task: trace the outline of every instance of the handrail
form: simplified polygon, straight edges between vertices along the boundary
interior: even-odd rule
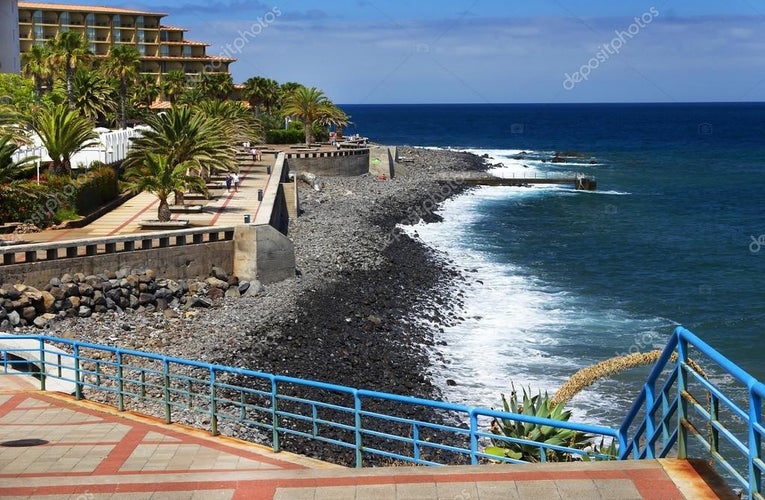
[[[485,454],[481,442],[519,442],[545,450],[554,450],[570,456],[606,458],[596,450],[578,449],[492,434],[488,429],[488,419],[501,418],[567,429],[618,440],[618,431],[603,427],[560,421],[362,389],[149,353],[41,335],[0,336],[0,362],[6,371],[13,362],[8,355],[23,356],[25,350],[2,345],[3,339],[32,339],[39,343],[35,363],[42,365],[39,376],[41,387],[51,378],[65,380],[74,383],[76,399],[83,398],[85,390],[94,391],[123,411],[134,403],[152,404],[169,424],[181,414],[193,413],[209,418],[209,431],[215,436],[222,424],[233,421],[270,432],[274,453],[282,449],[281,439],[285,436],[306,438],[353,451],[356,467],[362,467],[366,457],[377,456],[423,465],[440,465],[453,462],[459,456],[475,464],[487,460],[512,462],[516,460]],[[45,354],[54,345],[68,347],[72,352],[65,361]],[[410,417],[410,410],[415,407],[428,409],[434,420]],[[58,362],[75,368],[58,372],[54,366]]]
[[[765,469],[762,446],[765,429],[762,418],[762,401],[765,396],[765,385],[740,368],[688,330],[678,327],[673,333],[619,429],[568,422],[368,390],[149,353],[41,335],[0,335],[0,374],[5,374],[18,363],[34,364],[43,390],[48,378],[74,383],[76,398],[82,398],[85,390],[100,394],[122,411],[134,403],[153,404],[169,424],[181,415],[196,414],[209,418],[209,431],[216,436],[220,425],[231,421],[267,431],[274,451],[280,452],[285,435],[308,439],[354,452],[356,467],[362,467],[366,458],[374,455],[427,466],[453,462],[455,455],[476,464],[486,460],[519,461],[487,454],[483,449],[484,443],[516,443],[538,448],[543,462],[547,451],[558,451],[571,458],[609,459],[596,448],[582,450],[494,434],[487,427],[491,419],[504,419],[568,429],[612,440],[619,446],[619,459],[707,457],[746,492],[747,498],[763,499],[761,475]],[[35,340],[34,348],[8,347],[2,340]],[[412,408],[425,408],[435,416],[431,419],[410,416]],[[740,385],[724,394],[719,386],[722,380]],[[73,352],[68,353],[52,346],[65,346]]]
[[[765,466],[763,459],[762,440],[765,433],[762,417],[762,401],[765,396],[765,385],[685,328],[677,326],[619,429],[619,441],[627,444],[620,449],[620,459],[665,457],[675,452],[678,458],[705,455],[738,485],[742,487],[748,498],[763,499],[762,476]],[[739,399],[745,399],[746,407],[741,409],[734,396],[724,392],[699,369],[700,363],[715,376],[715,381],[723,374],[738,384]],[[744,423],[737,425],[736,418]],[[663,380],[659,389],[656,384]],[[723,421],[726,414],[731,416]]]

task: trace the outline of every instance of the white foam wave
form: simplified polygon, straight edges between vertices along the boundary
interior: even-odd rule
[[[457,266],[465,270],[468,282],[461,291],[464,303],[460,323],[444,330],[442,337],[446,344],[434,360],[434,378],[444,390],[446,397],[453,402],[477,406],[497,406],[500,393],[510,393],[510,383],[553,393],[578,369],[594,361],[569,354],[587,352],[590,346],[602,348],[603,336],[614,344],[614,356],[619,349],[626,351],[639,331],[639,347],[646,348],[656,337],[661,318],[636,319],[620,309],[602,309],[584,299],[536,278],[512,262],[497,262],[495,256],[478,248],[466,229],[478,221],[484,203],[505,199],[545,196],[559,189],[550,187],[523,189],[504,187],[483,187],[469,194],[448,200],[442,206],[443,222],[401,227],[426,243],[447,253]],[[604,423],[601,417],[612,410],[612,402],[603,398],[595,388],[587,391],[573,402],[575,420]],[[446,378],[456,380],[457,386],[447,386]]]

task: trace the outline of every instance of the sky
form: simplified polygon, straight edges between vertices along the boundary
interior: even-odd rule
[[[230,67],[237,84],[252,76],[264,76],[281,82],[294,81],[320,88],[338,104],[411,103],[504,103],[765,101],[765,0],[442,0],[334,0],[318,2],[303,0],[152,0],[120,0],[107,3],[114,7],[136,8],[167,13],[162,23],[187,28],[186,38],[211,43],[207,54],[232,56],[239,60]],[[79,4],[104,5],[104,1],[78,0]]]

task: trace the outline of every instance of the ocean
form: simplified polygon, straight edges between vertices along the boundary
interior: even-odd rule
[[[439,212],[444,222],[418,225],[409,230],[429,245],[447,253],[470,279],[464,290],[463,321],[443,332],[445,362],[436,361],[433,374],[449,401],[497,408],[501,393],[509,393],[512,385],[553,392],[580,368],[622,353],[660,349],[677,324],[688,328],[760,380],[765,379],[765,218],[765,103],[711,104],[431,105],[342,105],[356,125],[346,132],[359,133],[378,143],[457,149],[487,156],[497,175],[539,175],[547,173],[583,173],[598,179],[597,192],[575,191],[569,186],[525,187],[481,187],[444,203]],[[648,369],[638,369],[592,386],[572,400],[573,420],[613,425],[621,421]],[[549,162],[556,152],[580,153],[565,163]],[[447,387],[446,378],[453,379],[457,385]]]

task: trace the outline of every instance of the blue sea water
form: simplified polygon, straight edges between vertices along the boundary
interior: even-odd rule
[[[441,209],[442,223],[415,226],[416,234],[427,243],[448,253],[470,275],[471,283],[465,289],[464,321],[444,331],[446,365],[435,367],[434,377],[457,379],[458,386],[447,388],[447,399],[484,406],[496,406],[500,392],[509,392],[510,383],[553,391],[579,368],[621,353],[661,347],[677,324],[686,326],[756,377],[765,379],[765,156],[765,103],[714,104],[438,105],[343,105],[360,133],[379,143],[452,148],[488,155],[498,175],[527,174],[535,172],[583,173],[597,177],[598,192],[577,192],[568,187],[482,187],[445,203]],[[575,419],[614,423],[623,415],[646,371],[636,371],[593,386],[574,400]],[[557,151],[580,152],[586,157],[563,164],[545,162]]]

